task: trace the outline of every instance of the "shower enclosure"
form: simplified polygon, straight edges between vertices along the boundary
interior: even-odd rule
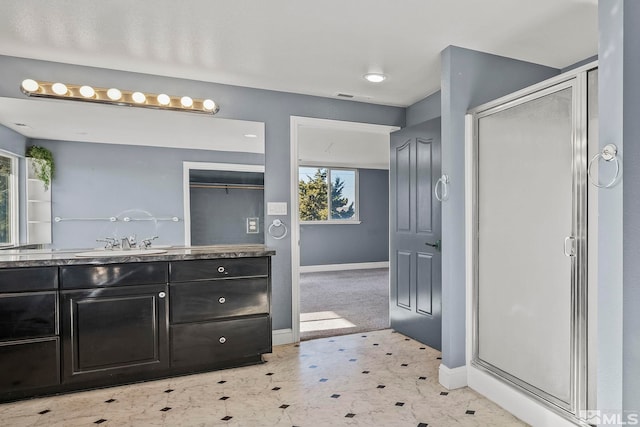
[[[563,416],[582,424],[582,411],[587,410],[593,398],[593,390],[589,390],[589,322],[588,217],[590,192],[587,177],[589,147],[598,145],[592,130],[597,124],[597,71],[593,65],[568,73],[472,110],[473,134],[473,256],[474,276],[473,299],[473,344],[472,365],[519,389]]]

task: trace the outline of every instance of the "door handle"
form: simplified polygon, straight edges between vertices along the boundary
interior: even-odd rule
[[[441,248],[441,240],[437,239],[435,243],[432,243],[426,242],[425,245],[432,247],[436,249],[436,251],[440,252]]]
[[[569,236],[565,238],[564,243],[564,252],[565,256],[571,257],[576,255],[575,240],[574,236]],[[568,248],[568,243],[570,244]]]

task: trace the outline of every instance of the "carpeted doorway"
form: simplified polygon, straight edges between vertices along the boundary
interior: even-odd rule
[[[378,269],[307,273],[300,274],[300,334],[301,340],[305,340],[323,337],[342,335],[389,328],[389,272],[388,268]]]

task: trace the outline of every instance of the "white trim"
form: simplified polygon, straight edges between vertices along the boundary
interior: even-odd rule
[[[339,162],[327,162],[307,161],[303,159],[299,159],[299,166],[316,167],[340,168],[345,169],[370,169],[389,170],[389,164],[373,163],[367,163]]]
[[[440,364],[439,369],[439,382],[441,385],[449,390],[461,388],[467,386],[467,367],[463,366],[455,368],[449,368],[443,364]]]
[[[382,262],[352,263],[336,264],[319,265],[299,266],[299,273],[323,272],[332,271],[338,271],[355,270],[368,269],[389,268],[389,261],[384,261]]]
[[[300,332],[300,301],[299,272],[300,268],[299,229],[300,224],[298,202],[298,128],[303,127],[314,127],[371,132],[389,135],[392,132],[400,129],[400,127],[356,122],[352,122],[296,116],[290,116],[290,174],[291,184],[290,188],[291,218],[291,240],[292,302],[292,323],[293,341],[298,343]]]
[[[317,221],[300,221],[300,225],[334,225],[338,224],[347,225],[357,225],[362,223],[362,221],[358,220],[321,220]]]
[[[191,169],[202,170],[217,170],[228,171],[251,172],[265,172],[265,165],[256,165],[225,163],[197,162],[183,161],[183,191],[184,221],[184,236],[185,246],[191,246],[190,200],[189,179],[189,173]]]
[[[289,329],[281,329],[272,331],[272,342],[273,346],[289,344],[296,342],[293,338],[293,331],[290,327]]]
[[[576,425],[565,418],[557,414],[546,407],[508,385],[488,374],[469,365],[467,372],[468,383],[469,387],[491,400],[518,418],[530,425],[541,427],[575,427]]]

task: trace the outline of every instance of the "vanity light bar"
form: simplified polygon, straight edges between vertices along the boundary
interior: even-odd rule
[[[219,107],[212,99],[199,99],[186,96],[172,96],[165,94],[156,94],[110,88],[102,88],[85,85],[66,84],[58,82],[48,82],[25,79],[21,85],[21,91],[28,96],[70,100],[139,107],[191,112],[213,115],[219,111]]]

